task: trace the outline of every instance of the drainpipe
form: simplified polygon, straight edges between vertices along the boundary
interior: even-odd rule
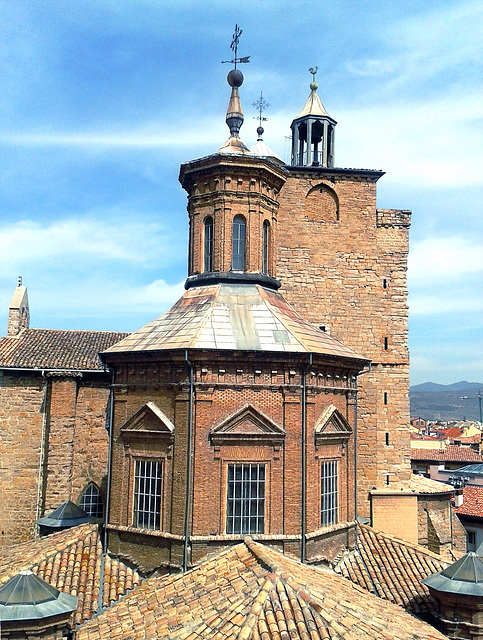
[[[187,451],[186,491],[185,506],[184,535],[184,543],[183,552],[182,569],[185,573],[188,568],[188,554],[189,532],[189,525],[191,510],[191,496],[192,474],[192,443],[193,421],[193,398],[194,392],[193,369],[193,365],[188,358],[188,350],[185,350],[185,361],[189,368],[189,392],[188,415]]]
[[[42,498],[42,490],[44,482],[44,473],[43,473],[45,461],[45,455],[46,445],[45,441],[46,435],[47,409],[48,383],[48,379],[45,375],[45,371],[42,371],[42,377],[44,377],[44,395],[42,405],[43,413],[41,435],[39,460],[38,481],[37,501],[36,508],[36,522],[40,517],[40,505]],[[35,530],[35,538],[38,538],[38,528],[36,525]]]
[[[306,375],[307,371],[312,364],[312,352],[309,355],[309,362],[306,368],[302,369],[302,411],[301,415],[302,425],[302,443],[301,462],[302,488],[301,523],[301,562],[304,563],[306,559],[306,495],[307,491],[306,482],[306,444],[307,436],[306,413]]]
[[[100,573],[98,600],[96,615],[101,615],[103,608],[104,578],[105,570],[105,563],[107,554],[108,538],[107,526],[109,521],[110,501],[111,476],[112,456],[113,427],[114,405],[114,391],[115,373],[114,369],[109,369],[111,373],[111,381],[108,404],[108,413],[107,417],[108,437],[109,442],[108,449],[107,483],[106,492],[106,502],[104,522],[104,528],[102,538],[102,551]]]

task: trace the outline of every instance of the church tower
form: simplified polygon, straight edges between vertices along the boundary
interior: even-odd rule
[[[277,234],[277,276],[282,283],[281,293],[307,319],[371,360],[371,366],[358,380],[358,512],[369,517],[370,510],[369,493],[374,489],[389,491],[406,487],[410,475],[409,416],[409,357],[407,343],[407,283],[406,278],[410,217],[410,211],[376,208],[376,184],[385,172],[378,170],[334,167],[334,121],[327,113],[318,96],[315,77],[310,85],[311,93],[302,111],[292,123],[293,139],[291,165],[287,166],[288,176],[280,193]]]

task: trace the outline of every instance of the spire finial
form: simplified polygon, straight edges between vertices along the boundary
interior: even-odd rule
[[[262,121],[267,121],[267,118],[262,116],[263,111],[270,106],[263,98],[263,94],[261,91],[260,98],[256,102],[252,103],[252,106],[256,107],[259,112],[259,115],[253,118],[259,120],[259,126],[257,129],[258,141],[261,141],[264,130],[262,126]]]
[[[226,117],[226,122],[230,130],[231,137],[238,138],[240,129],[244,119],[239,96],[238,89],[243,83],[244,78],[242,72],[237,69],[237,63],[248,63],[250,56],[242,57],[238,57],[238,47],[239,41],[242,31],[236,23],[230,47],[234,53],[234,59],[222,61],[222,63],[229,63],[234,64],[234,68],[227,74],[227,82],[232,89]]]
[[[318,70],[318,66],[313,67],[309,68],[309,73],[311,73],[313,77],[310,87],[312,91],[316,91],[318,87],[318,85],[315,78],[316,75]]]

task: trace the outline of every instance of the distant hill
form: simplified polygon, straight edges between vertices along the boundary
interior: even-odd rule
[[[483,396],[483,383],[462,381],[448,385],[444,385],[428,382],[410,387],[409,393],[410,397],[410,410],[411,416],[444,421],[469,419],[467,420],[479,420],[479,410],[478,393],[480,389]]]

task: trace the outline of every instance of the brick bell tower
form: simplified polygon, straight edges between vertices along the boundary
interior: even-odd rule
[[[371,369],[359,378],[358,425],[358,470],[359,512],[368,517],[370,512],[370,490],[375,489],[390,491],[405,489],[410,475],[409,416],[409,358],[407,342],[407,267],[410,214],[408,210],[378,209],[376,202],[376,183],[384,175],[383,171],[364,169],[340,168],[334,165],[334,138],[336,121],[328,114],[317,93],[318,86],[315,80],[316,68],[309,70],[313,75],[309,96],[301,112],[292,122],[292,143],[291,164],[286,167],[288,175],[280,194],[277,234],[277,277],[282,281],[282,294],[303,316],[317,326],[324,326],[328,333],[371,360]]]
[[[181,165],[180,181],[187,192],[190,224],[189,271],[184,294],[171,309],[100,355],[114,372],[109,525],[109,547],[112,553],[133,560],[141,570],[183,571],[216,550],[243,538],[247,534],[306,560],[333,559],[355,540],[355,471],[354,440],[357,376],[369,361],[302,318],[280,295],[276,273],[280,196],[290,170],[261,143],[254,147],[265,155],[249,151],[238,136],[243,119],[239,91],[244,76],[235,68],[227,75],[231,93],[226,119],[231,134],[225,144],[214,154]]]

